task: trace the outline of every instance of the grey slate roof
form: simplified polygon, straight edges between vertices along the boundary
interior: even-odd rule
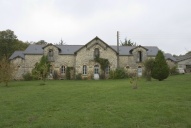
[[[20,56],[20,57],[24,58],[24,55],[30,54],[35,55],[42,55],[43,53],[43,47],[46,45],[36,45],[32,44],[28,46],[26,50],[22,52],[21,51],[19,52],[17,51],[9,58],[12,59],[16,56]],[[77,51],[85,45],[55,45],[56,47],[60,49],[60,53],[58,54],[65,55],[72,55]],[[131,50],[135,48],[135,46],[119,46],[119,55],[133,55],[130,53],[130,49]],[[156,56],[156,53],[157,55],[159,49],[157,48],[159,47],[149,46],[142,46],[149,50],[147,52],[149,56]],[[110,46],[111,48],[117,52],[117,46]]]
[[[184,55],[183,55],[176,57],[177,62],[182,61],[188,59],[190,59],[191,57],[191,53],[188,54]]]
[[[170,53],[166,53],[165,55],[164,53],[165,59],[169,59],[175,62],[177,61],[175,57],[173,57]]]
[[[136,46],[119,46],[119,55],[132,55],[130,52],[130,50],[134,49]],[[149,50],[147,52],[149,56],[156,56],[156,54],[157,54],[159,49],[157,48],[159,47],[149,46],[142,46]],[[117,46],[111,46],[111,47],[117,51]]]
[[[84,46],[82,45],[57,45],[55,46],[61,49],[61,53],[59,54],[73,55],[74,53],[75,52],[82,47]]]
[[[37,45],[31,44],[31,46],[30,44],[24,52],[24,54],[41,54],[39,55],[43,54],[43,49],[41,48],[45,46],[43,45]]]
[[[17,57],[22,57],[20,58],[24,59],[24,55],[23,51],[15,51],[10,57],[9,59],[13,59]]]

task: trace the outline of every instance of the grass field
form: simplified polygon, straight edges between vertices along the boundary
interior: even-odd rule
[[[169,77],[166,81],[156,81],[148,82],[143,79],[138,81],[138,89],[133,89],[128,79],[124,80],[114,80],[96,81],[92,80],[82,81],[69,81],[65,80],[55,81],[47,81],[45,85],[40,85],[41,81],[25,81],[11,82],[7,88],[1,82],[0,87],[0,128],[75,128],[148,128],[191,128],[191,75],[178,75]]]

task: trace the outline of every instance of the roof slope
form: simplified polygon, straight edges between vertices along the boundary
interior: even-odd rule
[[[129,52],[133,49],[137,47],[136,46],[119,46],[119,55],[133,55]],[[149,56],[156,56],[156,54],[157,54],[159,49],[157,48],[159,47],[151,46],[141,46],[144,47],[149,50],[147,52]],[[117,46],[111,46],[111,47],[117,51]]]
[[[169,53],[165,53],[167,54],[164,54],[166,60],[169,59],[175,62],[177,61],[175,57],[174,57]]]
[[[64,54],[63,55],[65,54],[68,55],[72,55],[78,50],[85,45],[57,45],[55,46],[61,49],[61,50],[60,54]]]
[[[61,50],[60,54],[63,55],[72,55],[77,51],[83,47],[85,46],[83,45],[54,45]],[[24,54],[41,55],[43,54],[43,49],[44,45],[36,45],[32,44],[27,47],[27,48],[23,53],[22,58],[24,55]],[[130,49],[131,50],[135,48],[135,46],[119,46],[119,55],[133,55],[130,53]],[[159,49],[157,48],[159,47],[149,46],[142,46],[149,50],[147,52],[149,56],[156,56],[156,53],[157,55]],[[111,47],[116,53],[117,51],[117,46],[112,46],[114,45],[110,46],[108,47]],[[15,53],[14,57],[16,55]]]
[[[191,57],[191,53],[187,54],[176,57],[176,59],[178,62],[181,61],[188,59],[190,59]]]
[[[24,59],[24,55],[23,51],[15,51],[10,57],[9,59],[13,59],[17,57],[19,57],[23,59]]]
[[[30,44],[24,52],[24,54],[38,54],[36,55],[41,54],[39,55],[43,54],[43,49],[41,49],[45,46],[43,45],[37,45],[31,44],[31,46]]]

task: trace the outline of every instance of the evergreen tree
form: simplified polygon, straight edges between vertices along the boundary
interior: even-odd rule
[[[162,52],[162,51],[159,50],[155,59],[153,68],[152,69],[152,73],[151,71],[152,78],[157,79],[160,81],[164,80],[165,79],[169,76],[169,69],[168,64],[167,64],[164,56]]]

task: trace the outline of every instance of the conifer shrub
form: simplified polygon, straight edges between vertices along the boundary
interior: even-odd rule
[[[166,62],[164,55],[161,50],[159,50],[155,59],[153,68],[152,69],[152,73],[151,71],[152,78],[156,79],[160,81],[164,80],[164,79],[168,78],[169,74],[169,68],[167,63]]]

